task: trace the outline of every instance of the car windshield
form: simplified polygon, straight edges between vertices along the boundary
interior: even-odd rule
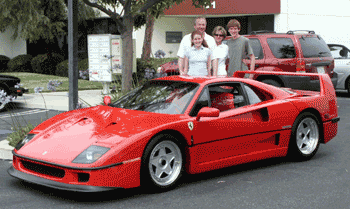
[[[127,109],[136,110],[140,110],[148,112],[160,113],[169,114],[183,114],[191,100],[193,96],[199,88],[199,85],[195,83],[185,82],[170,81],[160,80],[152,80],[140,87],[135,89],[124,96],[111,105],[113,107],[123,108]]]

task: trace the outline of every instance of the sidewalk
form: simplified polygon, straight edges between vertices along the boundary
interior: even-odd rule
[[[13,103],[16,103],[20,107],[35,108],[55,110],[65,111],[69,111],[69,101],[68,92],[51,92],[49,93],[43,93],[25,94],[17,98]],[[85,105],[84,106],[89,107],[82,101],[83,100],[88,103],[92,106],[100,105],[103,101],[103,95],[101,94],[102,90],[84,90],[78,92],[78,96],[81,100],[77,100]],[[3,139],[0,143],[0,160],[12,160],[12,153],[13,147],[8,145],[8,141]],[[46,107],[45,105],[46,102]]]
[[[25,94],[17,99],[13,102],[19,104],[20,107],[36,108],[56,110],[65,111],[69,111],[69,101],[68,92],[52,92],[48,93],[43,93]],[[84,90],[78,92],[78,97],[81,99],[77,100],[85,105],[83,106],[88,106],[81,100],[83,100],[92,106],[100,105],[103,101],[103,95],[101,94],[102,90]]]

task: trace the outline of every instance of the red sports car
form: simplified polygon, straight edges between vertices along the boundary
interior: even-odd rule
[[[172,76],[152,80],[127,94],[114,103],[110,103],[110,98],[105,96],[104,105],[66,112],[51,118],[34,128],[13,150],[13,164],[8,171],[10,175],[34,183],[60,189],[87,192],[101,191],[118,188],[128,188],[147,185],[159,190],[169,189],[176,185],[185,173],[193,174],[268,158],[288,156],[296,160],[306,160],[314,156],[321,143],[326,143],[336,136],[339,119],[335,92],[328,74],[295,74],[299,76],[312,76],[320,80],[320,92],[296,90],[276,87],[253,80],[241,78],[245,73],[237,72],[234,77],[226,78]],[[294,75],[294,73],[281,73],[285,75]],[[270,73],[253,71],[249,73]]]

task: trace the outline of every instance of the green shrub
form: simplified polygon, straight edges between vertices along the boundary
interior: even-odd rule
[[[55,53],[49,53],[47,54],[40,54],[33,58],[31,65],[34,73],[44,74],[55,75],[56,67],[56,66],[64,60],[64,58],[62,55]]]
[[[143,72],[146,68],[157,69],[154,62],[152,58],[148,60],[143,60],[140,58],[138,58],[136,59],[137,63],[137,72]]]
[[[65,60],[58,64],[56,67],[55,75],[59,76],[68,77],[68,72],[69,68],[68,64],[68,60]],[[84,59],[79,61],[78,62],[78,71],[83,71],[87,70],[89,66],[88,59]]]
[[[89,67],[89,62],[88,58],[84,59],[83,59],[78,62],[78,70],[80,71],[84,71],[88,69]]]
[[[179,58],[173,57],[170,58],[151,58],[148,60],[142,60],[141,58],[137,58],[137,72],[141,72],[148,68],[152,69],[157,70],[159,66],[165,63],[170,62]]]
[[[7,70],[7,65],[10,60],[10,58],[4,55],[0,55],[0,72],[6,72]]]
[[[56,66],[56,68],[55,75],[64,77],[68,77],[68,60],[65,60],[63,61]]]
[[[137,58],[137,77],[139,80],[144,78],[146,68],[153,69],[156,71],[161,65],[174,60],[178,58],[175,57],[170,57],[172,58],[151,58],[148,60],[142,60],[141,58]]]
[[[42,62],[43,62],[47,59],[48,59],[47,55],[45,54],[40,54],[38,55],[32,59],[31,64],[32,68],[34,73],[38,73],[43,74],[44,69],[41,69],[41,66],[40,66]]]
[[[10,60],[7,65],[9,73],[10,72],[32,72],[31,64],[30,64],[32,60],[32,56],[28,54],[22,54],[24,55],[19,55]]]
[[[14,132],[10,133],[7,137],[8,142],[9,140],[9,145],[15,147],[30,131],[36,126],[33,126],[29,121],[27,125],[23,127],[19,126],[13,126],[14,128]]]

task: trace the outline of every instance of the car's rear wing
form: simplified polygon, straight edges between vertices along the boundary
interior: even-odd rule
[[[253,75],[271,75],[275,76],[278,75],[286,77],[301,77],[299,78],[308,77],[313,79],[301,79],[300,80],[301,86],[306,82],[310,82],[310,80],[314,83],[317,83],[319,87],[318,90],[320,91],[320,95],[323,96],[327,95],[331,97],[336,98],[336,96],[334,88],[331,80],[328,74],[308,73],[302,73],[286,72],[266,71],[236,71],[233,75],[233,77],[241,78],[245,78],[245,74],[251,74],[250,78],[257,77]],[[301,90],[311,90],[309,89],[298,89]],[[286,86],[284,87],[291,88],[290,86]]]

